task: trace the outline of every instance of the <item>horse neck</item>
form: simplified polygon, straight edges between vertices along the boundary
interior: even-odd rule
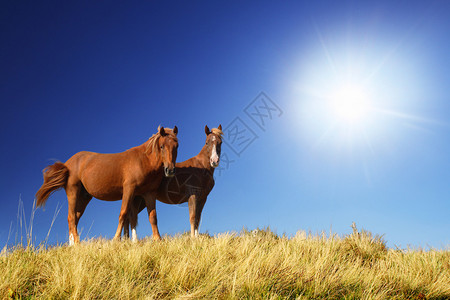
[[[215,168],[211,167],[210,160],[210,156],[206,148],[206,146],[205,144],[199,153],[196,157],[196,160],[201,164],[202,168],[207,170],[208,171],[212,174],[214,173]]]
[[[148,144],[148,141],[143,144],[139,146],[136,147],[141,154],[145,157],[145,159],[148,163],[148,165],[149,169],[154,168],[154,169],[158,169],[162,164],[162,158],[159,151],[158,150],[154,151],[153,151],[152,147],[149,148],[147,142]]]

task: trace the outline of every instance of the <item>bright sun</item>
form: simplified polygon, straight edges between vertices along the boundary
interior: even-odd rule
[[[339,123],[346,123],[350,125],[355,125],[361,123],[366,118],[370,108],[370,103],[367,91],[361,86],[349,83],[351,84],[345,84],[335,89],[329,96],[330,106],[331,112]]]
[[[354,162],[360,159],[365,176],[370,176],[369,164],[378,149],[388,149],[391,143],[398,142],[398,131],[407,127],[422,130],[425,124],[437,124],[433,121],[410,113],[423,105],[426,97],[423,90],[416,87],[423,87],[424,77],[414,65],[414,57],[400,51],[399,44],[389,40],[386,42],[377,38],[373,40],[364,36],[353,36],[353,30],[345,30],[341,34],[333,29],[328,37],[323,35],[317,26],[317,43],[313,44],[311,50],[302,54],[301,63],[293,81],[289,81],[294,92],[294,103],[296,111],[293,115],[293,121],[300,124],[303,136],[309,138],[310,146],[313,150],[327,155],[332,163],[341,164],[341,158]],[[345,167],[353,168],[353,164]]]

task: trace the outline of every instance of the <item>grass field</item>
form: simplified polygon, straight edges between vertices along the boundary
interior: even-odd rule
[[[139,299],[172,298],[195,299],[201,298],[214,299],[426,299],[450,299],[450,250],[400,250],[388,249],[381,238],[363,230],[359,231],[354,228],[354,233],[341,237],[334,235],[314,235],[299,231],[295,237],[280,237],[268,230],[244,231],[239,234],[222,234],[212,237],[205,235],[195,240],[185,235],[164,238],[161,242],[144,239],[135,244],[128,241],[116,242],[100,239],[85,241],[74,247],[60,246],[17,247],[3,252],[0,258],[0,299]]]

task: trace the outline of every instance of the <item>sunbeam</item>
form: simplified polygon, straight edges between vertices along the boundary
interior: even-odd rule
[[[388,41],[375,37],[364,41],[359,37],[343,33],[344,40],[338,40],[336,34],[330,38],[314,24],[317,44],[315,49],[311,51],[306,63],[302,67],[302,77],[296,84],[302,98],[298,105],[300,111],[302,128],[312,138],[311,145],[313,151],[322,151],[333,162],[351,161],[358,164],[368,184],[370,183],[372,158],[377,157],[381,151],[392,151],[399,142],[399,138],[404,140],[408,137],[398,135],[400,128],[405,127],[405,120],[416,125],[417,129],[429,126],[449,126],[443,122],[421,116],[417,108],[423,101],[423,85],[428,84],[424,80],[423,71],[417,69],[415,57],[405,54],[402,46],[408,38],[404,36],[398,40]]]

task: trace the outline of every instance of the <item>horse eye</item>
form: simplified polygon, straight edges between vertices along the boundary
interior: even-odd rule
[[[161,145],[161,149],[165,148],[164,147],[164,145]]]

